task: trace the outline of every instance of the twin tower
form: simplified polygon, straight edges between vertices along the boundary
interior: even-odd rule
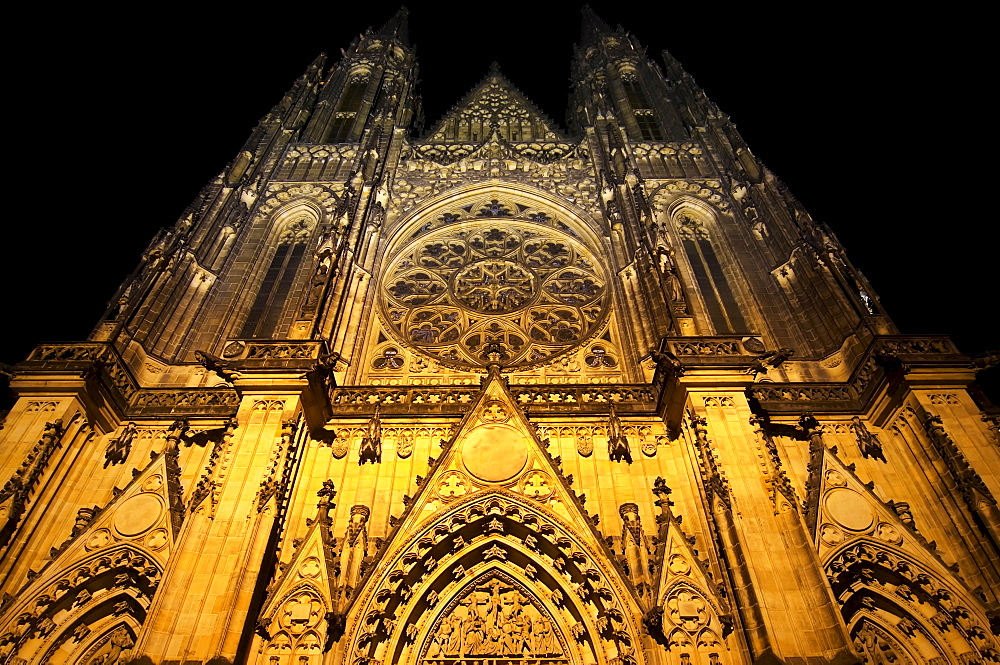
[[[18,400],[0,430],[0,661],[13,664],[510,665],[984,664],[1000,662],[1000,426],[967,391],[973,370],[947,337],[900,335],[830,229],[812,219],[672,56],[650,61],[634,37],[585,10],[565,129],[547,117],[496,69],[425,132],[404,11],[355,40],[335,65],[318,58],[253,132],[238,155],[150,245],[87,341],[41,345],[13,371]]]

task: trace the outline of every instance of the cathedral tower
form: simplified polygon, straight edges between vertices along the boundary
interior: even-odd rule
[[[156,236],[85,342],[41,345],[11,371],[18,400],[0,431],[0,663],[332,665],[699,665],[1000,662],[1000,424],[969,395],[970,363],[946,337],[901,335],[830,229],[813,219],[672,56],[651,60],[635,37],[584,9],[565,126],[550,119],[496,65],[442,117],[424,119],[405,9],[351,43],[336,63],[319,56],[254,130],[240,152],[169,228]]]

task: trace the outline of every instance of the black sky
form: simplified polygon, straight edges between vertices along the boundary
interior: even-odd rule
[[[758,10],[760,2],[737,7],[665,3],[643,12],[624,3],[590,3],[608,23],[625,25],[656,59],[668,48],[737,126],[756,155],[785,182],[816,219],[829,223],[873,285],[896,324],[906,333],[949,333],[967,354],[1000,348],[995,286],[997,234],[988,175],[975,156],[993,150],[984,84],[993,79],[982,29],[973,21],[955,17],[907,15],[884,9],[811,6],[808,14]],[[320,51],[335,59],[361,30],[384,23],[397,7],[376,3],[364,14],[328,3],[267,10],[177,9],[149,18],[128,18],[94,7],[30,23],[45,26],[27,49],[9,55],[8,200],[11,204],[0,268],[4,321],[0,329],[0,362],[16,363],[39,341],[83,340],[157,228],[171,225],[202,186],[232,159],[253,127]],[[573,45],[579,34],[579,5],[410,3],[410,38],[417,47],[428,126],[433,123],[498,61],[504,74],[562,126]]]

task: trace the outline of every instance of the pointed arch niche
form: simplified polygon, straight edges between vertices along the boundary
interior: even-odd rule
[[[726,267],[728,258],[718,245],[718,225],[713,211],[698,201],[682,198],[669,209],[667,214],[673,234],[678,239],[680,247],[689,269],[689,279],[695,286],[705,313],[711,323],[714,333],[719,335],[751,333],[747,318],[741,307]]]
[[[522,498],[502,489],[471,496],[429,521],[373,571],[349,616],[347,663],[365,662],[372,657],[380,662],[461,665],[484,662],[540,662],[553,665],[636,665],[645,662],[636,618],[641,612],[607,561],[592,551],[566,524]]]

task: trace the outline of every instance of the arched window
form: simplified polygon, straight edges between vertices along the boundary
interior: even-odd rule
[[[367,74],[353,75],[341,96],[340,101],[335,112],[328,139],[329,143],[340,143],[349,140],[357,115],[360,110],[368,84],[369,78]]]
[[[676,216],[675,221],[686,256],[694,274],[697,285],[716,333],[721,334],[749,333],[748,327],[727,281],[707,231],[701,222],[687,214],[682,213]]]
[[[269,338],[275,331],[289,294],[298,268],[304,255],[308,239],[311,234],[311,225],[301,220],[290,225],[280,236],[277,248],[258,291],[240,335],[243,338]]]

